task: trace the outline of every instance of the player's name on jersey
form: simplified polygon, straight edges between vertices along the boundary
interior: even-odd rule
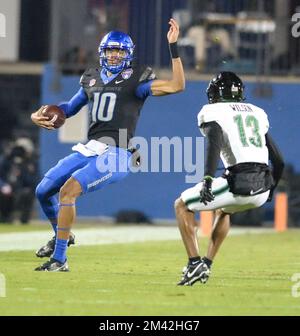
[[[230,104],[230,106],[234,111],[243,112],[253,112],[252,108],[249,105],[245,104]]]
[[[104,87],[95,87],[91,89],[91,92],[100,92],[100,93],[105,90],[108,90],[114,92],[120,92],[122,91],[122,87],[118,86],[104,86],[106,87],[102,86]]]

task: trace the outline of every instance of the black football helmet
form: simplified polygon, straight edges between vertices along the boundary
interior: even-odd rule
[[[225,102],[230,101],[239,102],[245,100],[243,93],[244,89],[244,85],[242,81],[235,73],[231,72],[221,72],[214,78],[210,82],[206,91],[208,98],[210,104],[220,102]]]

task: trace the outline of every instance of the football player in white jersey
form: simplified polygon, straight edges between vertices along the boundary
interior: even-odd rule
[[[211,80],[207,89],[209,104],[203,106],[198,116],[198,125],[201,132],[207,139],[205,171],[202,182],[184,191],[175,203],[175,209],[180,231],[189,259],[188,265],[184,268],[182,278],[178,285],[192,285],[198,281],[204,283],[208,280],[212,263],[220,246],[227,234],[230,226],[230,214],[262,206],[267,201],[271,201],[273,191],[281,177],[284,165],[281,155],[273,141],[268,133],[269,125],[268,118],[264,110],[252,104],[244,102],[244,86],[240,78],[232,72],[221,72],[218,76]],[[197,224],[194,217],[194,212],[215,210],[215,220],[206,256],[200,258],[197,239]],[[214,178],[220,156],[225,167],[225,171],[222,177]],[[272,170],[269,166],[269,159],[272,164]]]

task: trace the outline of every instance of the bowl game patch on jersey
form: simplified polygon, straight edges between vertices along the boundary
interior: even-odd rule
[[[96,79],[92,78],[94,79],[91,79],[89,83],[89,87],[91,87],[95,85],[96,83]]]
[[[122,78],[126,80],[130,78],[133,73],[133,71],[130,67],[130,69],[127,69],[123,71],[121,75],[122,75]]]

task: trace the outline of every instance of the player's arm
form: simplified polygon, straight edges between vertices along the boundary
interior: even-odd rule
[[[59,104],[58,107],[59,107],[63,110],[66,117],[67,118],[71,117],[78,113],[84,105],[85,106],[88,102],[88,98],[83,88],[80,88],[78,92],[72,97],[70,101]]]
[[[209,176],[213,178],[215,175],[217,167],[219,161],[221,148],[223,135],[222,130],[218,123],[214,121],[215,122],[208,122],[201,125],[202,130],[206,137],[206,158],[204,176]]]
[[[172,69],[173,75],[171,80],[154,80],[151,85],[152,96],[160,96],[179,92],[184,90],[185,86],[185,79],[183,67],[181,60],[178,54],[177,47],[177,42],[179,34],[179,27],[177,23],[174,19],[170,19],[169,24],[170,24],[170,28],[167,35],[168,40],[172,59]]]
[[[83,89],[84,88],[80,88],[78,92],[73,96],[69,102],[62,103],[58,105],[63,111],[67,118],[68,118],[74,115],[79,112],[82,107],[87,104],[88,100],[88,98],[85,93]],[[54,123],[55,117],[51,120],[47,117],[43,115],[44,110],[47,108],[47,105],[44,105],[37,111],[31,114],[31,118],[32,120],[37,126],[52,130],[53,128],[54,130]]]
[[[267,133],[265,136],[266,140],[266,145],[269,151],[269,154],[270,160],[272,164],[273,170],[272,172],[274,180],[274,185],[271,190],[270,194],[269,199],[272,199],[272,195],[273,191],[276,187],[282,175],[284,167],[284,161],[282,156],[279,150],[271,136]]]
[[[204,175],[202,188],[200,192],[200,202],[203,202],[206,206],[206,204],[214,199],[214,195],[212,193],[212,182],[216,172],[218,163],[219,160],[223,136],[222,130],[217,122],[208,122],[206,123],[202,123],[201,128],[202,131],[205,135],[207,140],[206,145],[206,158]]]

